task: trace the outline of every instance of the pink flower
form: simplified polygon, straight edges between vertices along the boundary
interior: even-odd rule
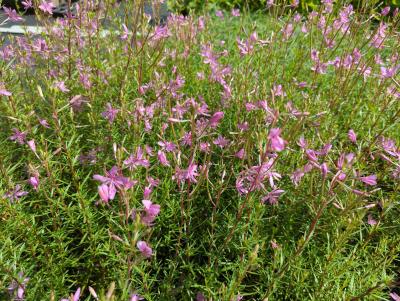
[[[64,81],[59,81],[55,83],[54,86],[56,88],[61,91],[61,92],[66,93],[70,91],[66,86]]]
[[[25,300],[24,296],[26,285],[30,279],[29,277],[24,278],[24,274],[23,272],[19,272],[18,275],[18,279],[16,280],[13,279],[11,283],[7,289],[10,294],[14,297],[15,297],[15,290],[17,290],[16,294],[16,298],[11,298],[14,300]]]
[[[74,294],[72,300],[73,301],[78,301],[80,298],[81,288],[78,288]]]
[[[173,175],[173,179],[176,179],[178,183],[185,182],[183,181],[188,181],[194,183],[198,182],[197,181],[196,178],[198,175],[197,170],[198,166],[196,164],[190,163],[187,169],[183,169],[177,168],[174,177]]]
[[[377,222],[370,213],[368,216],[368,221],[367,221],[369,225],[373,226],[377,224]]]
[[[26,132],[22,132],[15,128],[14,128],[11,130],[15,133],[13,135],[9,137],[10,140],[15,141],[21,145],[25,143],[26,136]]]
[[[159,162],[160,162],[161,165],[166,166],[170,166],[170,164],[166,157],[166,155],[163,151],[159,150],[157,153],[157,157]]]
[[[109,200],[113,200],[115,197],[116,193],[116,189],[114,185],[112,185],[102,184],[102,185],[98,187],[98,192],[100,197],[103,202],[108,203]]]
[[[29,178],[28,180],[28,184],[30,184],[33,188],[33,189],[37,191],[38,189],[39,183],[39,179],[38,175],[36,175],[34,176]]]
[[[277,152],[284,150],[285,146],[288,143],[280,136],[281,130],[278,128],[272,128],[269,133],[268,137],[270,141],[270,147],[272,151],[279,151]]]
[[[243,148],[239,150],[235,155],[235,157],[240,158],[238,159],[243,159],[245,155],[245,151]]]
[[[53,14],[53,10],[56,6],[54,5],[52,1],[48,1],[48,2],[44,0],[42,0],[41,4],[39,5],[39,9],[46,13],[47,13],[51,15]]]
[[[143,200],[142,203],[143,203],[145,212],[149,215],[153,216],[157,216],[159,214],[160,210],[160,205],[156,204],[154,204],[149,200]]]
[[[219,134],[218,138],[213,141],[213,143],[221,148],[221,149],[225,147],[230,144],[229,143],[230,141],[222,136],[220,135]]]
[[[0,97],[1,95],[6,96],[11,96],[12,94],[12,93],[5,89],[3,85],[0,83]]]
[[[222,118],[224,117],[224,113],[222,112],[216,112],[210,119],[209,121],[210,127],[214,128],[217,127],[217,126]]]
[[[19,199],[19,198],[28,194],[28,192],[22,190],[22,188],[20,184],[17,184],[13,190],[12,191],[8,191],[4,196],[6,198],[10,200],[10,202],[13,202]]]
[[[205,153],[209,153],[210,151],[210,143],[206,142],[201,142],[200,145],[200,151]]]
[[[279,244],[275,242],[277,241],[273,240],[271,241],[270,242],[271,246],[274,250],[275,249],[279,248]]]
[[[3,8],[4,12],[10,21],[16,22],[23,21],[23,18],[20,17],[16,11],[16,10],[10,8],[4,7]]]
[[[106,106],[107,107],[106,111],[102,112],[101,115],[108,120],[111,125],[114,121],[119,111],[119,109],[114,109],[109,102]]]
[[[123,25],[122,23],[123,31],[120,38],[122,39],[120,40],[127,40],[129,35],[129,31],[126,25],[124,23]]]
[[[377,185],[377,176],[375,175],[371,175],[367,176],[361,177],[358,179],[367,185],[372,186]]]
[[[156,204],[154,204],[149,200],[144,199],[142,202],[144,206],[144,213],[143,215],[142,213],[141,220],[145,225],[150,226],[151,226],[160,211],[160,205]]]
[[[135,155],[131,154],[129,158],[123,161],[124,165],[128,167],[129,167],[130,170],[134,170],[135,169],[139,166],[145,167],[146,168],[150,167],[150,161],[144,158],[144,153],[141,147],[138,147]]]
[[[219,11],[216,11],[215,15],[220,18],[223,19],[224,15],[223,17],[223,12],[221,10],[217,10]]]
[[[35,142],[33,139],[27,142],[27,143],[30,148],[35,154],[36,150],[36,147]]]
[[[384,16],[388,15],[390,11],[391,8],[389,7],[391,6],[387,6],[383,8],[381,12],[381,15]]]
[[[328,166],[326,162],[324,162],[324,163],[320,165],[320,169],[322,174],[323,179],[324,177],[325,179],[329,171]]]
[[[282,96],[282,97],[286,96],[286,94],[283,89],[282,85],[274,85],[272,89],[272,94],[275,96]]]
[[[46,128],[50,128],[48,121],[44,119],[39,119],[39,123],[44,127]]]
[[[29,10],[27,9],[33,8],[32,0],[26,0],[21,2],[24,8],[24,10]]]
[[[143,298],[139,295],[134,293],[134,295],[133,293],[130,297],[130,301],[136,301],[143,300]]]
[[[355,132],[353,131],[355,130],[350,129],[348,133],[348,137],[351,142],[356,143],[357,137]]]
[[[137,243],[137,247],[144,257],[149,258],[152,256],[152,250],[147,244],[145,241],[140,241]]]
[[[69,103],[74,112],[79,112],[82,110],[82,106],[89,101],[84,97],[81,95],[77,95],[73,97],[72,98]],[[65,92],[66,92],[70,91],[67,89],[68,91],[65,90]]]
[[[397,293],[393,292],[391,294],[390,292],[390,297],[395,301],[400,301],[400,297]]]
[[[231,16],[238,17],[240,16],[240,10],[238,9],[232,9],[231,14],[233,15]]]
[[[102,176],[98,174],[94,174],[93,179],[99,181],[103,184],[109,185],[109,189],[108,193],[109,195],[113,195],[113,190],[117,188],[121,190],[123,189],[127,190],[134,186],[137,182],[138,181],[133,181],[126,177],[124,177],[121,171],[117,166],[113,166],[109,171],[106,171],[106,176]]]
[[[280,196],[280,195],[284,193],[284,190],[276,189],[273,190],[263,197],[262,197],[261,201],[264,205],[265,202],[269,202],[269,204],[274,205],[278,203],[278,199]]]

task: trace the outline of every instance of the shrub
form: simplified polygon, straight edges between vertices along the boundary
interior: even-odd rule
[[[267,0],[194,0],[170,0],[168,3],[171,8],[180,12],[184,12],[188,13],[190,10],[201,11],[207,6],[210,7],[228,9],[237,8],[253,10],[265,10],[267,6]],[[380,1],[376,0],[370,1],[355,0],[351,2],[353,6],[358,7],[367,5],[370,7],[376,6],[377,7],[381,7],[389,5],[393,7],[400,7],[400,2],[397,0],[390,0]],[[315,9],[322,2],[318,0],[299,0],[298,9],[303,10],[310,10]],[[291,0],[274,0],[275,5],[280,5],[284,4],[289,5],[296,2]]]
[[[270,14],[223,11],[202,16],[171,16],[165,25],[149,25],[140,0],[123,4],[108,1],[95,9],[90,2],[78,9],[77,16],[50,20],[44,2],[37,8],[45,30],[38,36],[28,35],[15,37],[0,50],[0,257],[0,299],[57,300],[70,296],[70,300],[137,300],[142,296],[147,300],[377,300],[396,296],[399,250],[400,108],[398,15],[385,11],[377,24],[370,15],[355,13],[350,5],[326,5],[317,11],[301,15],[287,7],[276,6]],[[9,19],[18,20],[19,14],[7,9]]]

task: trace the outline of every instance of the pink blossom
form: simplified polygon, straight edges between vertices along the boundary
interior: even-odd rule
[[[295,8],[299,6],[299,0],[292,0],[291,3],[290,7],[291,6],[293,8]]]
[[[201,142],[200,145],[200,151],[205,153],[209,153],[210,151],[210,143],[206,142]]]
[[[84,97],[81,95],[75,95],[70,101],[69,103],[74,112],[79,112],[82,110],[82,106],[86,103],[88,103],[88,100]]]
[[[53,14],[53,10],[56,6],[54,5],[52,1],[48,1],[48,3],[46,0],[42,0],[41,4],[39,5],[39,9],[46,13],[50,14],[51,15]]]
[[[64,81],[59,81],[55,83],[54,86],[62,92],[65,93],[70,92],[70,91],[66,86]]]
[[[277,241],[274,240],[270,241],[270,242],[272,249],[278,249],[279,248],[279,244],[275,242]]]
[[[19,198],[28,194],[28,192],[22,190],[22,188],[20,184],[15,185],[15,186],[13,190],[7,192],[4,196],[6,198],[12,202],[13,202],[19,199]]]
[[[215,14],[216,16],[222,19],[223,19],[224,16],[222,11],[221,10],[217,10]]]
[[[270,131],[268,136],[269,142],[270,147],[272,151],[276,151],[278,152],[284,150],[285,147],[287,143],[280,135],[281,131],[281,129],[277,128],[272,128]]]
[[[240,16],[240,10],[238,9],[232,9],[231,14],[233,15],[231,16],[238,17]]]
[[[46,128],[50,128],[48,121],[45,119],[39,119],[39,121],[40,125],[41,125]]]
[[[370,213],[369,215],[368,213],[368,221],[367,221],[369,225],[373,226],[377,224],[377,222]]]
[[[227,147],[225,146],[229,145],[229,143],[230,141],[224,137],[220,135],[212,142],[216,145],[222,149],[222,148]]]
[[[397,293],[393,292],[392,292],[389,294],[391,298],[395,301],[400,301],[400,297]]]
[[[15,297],[16,298],[12,300],[25,300],[24,296],[25,290],[27,284],[30,279],[29,277],[24,277],[24,273],[23,272],[19,272],[18,274],[18,278],[17,280],[13,279],[11,283],[7,289],[10,295],[13,297]],[[16,290],[16,295],[15,293]]]
[[[15,141],[21,145],[25,143],[26,136],[26,132],[22,132],[15,128],[14,128],[11,130],[15,133],[13,135],[9,137],[10,140]]]
[[[247,170],[242,171],[239,175],[236,180],[236,188],[239,193],[243,195],[253,191],[265,190],[265,183],[267,179],[271,187],[275,189],[275,185],[274,181],[281,178],[280,174],[273,170],[274,160],[272,157],[269,161],[257,166],[253,166]]]
[[[269,204],[274,205],[278,203],[278,199],[284,192],[284,190],[276,189],[273,190],[263,197],[262,197],[261,201],[262,203],[269,202]]]
[[[348,133],[348,137],[351,142],[356,143],[357,141],[357,137],[355,132],[353,131],[355,130],[350,129]]]
[[[73,296],[72,301],[78,301],[80,298],[81,288],[79,287],[76,291]]]
[[[167,152],[174,152],[176,149],[177,145],[175,143],[167,141],[163,142],[164,141],[159,141],[157,144],[162,147],[162,149],[166,151]]]
[[[217,127],[217,126],[222,118],[224,117],[224,113],[222,112],[216,112],[210,119],[209,121],[210,127],[214,128]]]
[[[167,159],[166,155],[163,151],[159,150],[157,153],[157,157],[159,162],[160,162],[161,165],[166,166],[170,166],[170,164],[168,160]]]
[[[381,15],[384,16],[388,15],[390,11],[391,8],[389,7],[391,6],[387,6],[383,8],[381,12]]]
[[[283,89],[282,85],[274,85],[272,89],[272,94],[275,96],[279,96],[283,97],[287,95],[286,94]]]
[[[242,147],[235,155],[235,157],[240,158],[238,159],[243,159],[245,156],[245,151]]]
[[[129,31],[126,25],[124,23],[123,25],[122,23],[123,31],[120,38],[122,39],[120,40],[127,40],[129,35]]]
[[[27,9],[33,8],[32,0],[25,0],[21,2],[24,8],[24,10],[29,10]]]
[[[24,19],[20,17],[18,13],[13,9],[5,7],[3,7],[4,12],[10,21],[16,22],[23,21]]]
[[[30,149],[34,152],[36,152],[36,147],[35,142],[33,139],[31,141],[30,139],[27,143]]]
[[[145,241],[138,241],[137,246],[137,247],[144,257],[149,258],[152,256],[152,250]]]
[[[36,175],[31,177],[28,179],[28,184],[30,184],[33,188],[33,189],[37,191],[38,190],[39,182],[39,177],[40,176]]]
[[[367,185],[372,186],[377,185],[377,176],[375,175],[371,175],[367,176],[361,177],[358,179]]]
[[[95,174],[92,179],[99,181],[103,184],[105,184],[109,186],[109,195],[113,195],[113,190],[117,188],[121,190],[125,190],[129,189],[134,186],[137,182],[138,181],[133,181],[126,177],[124,177],[121,171],[117,166],[113,166],[109,171],[106,171],[105,176],[99,175],[100,174]]]
[[[129,167],[130,170],[134,170],[135,169],[139,166],[145,167],[146,168],[150,167],[150,161],[144,158],[144,153],[141,147],[138,147],[135,155],[131,154],[128,159],[124,160],[123,163],[125,166]]]
[[[239,130],[242,131],[247,131],[249,128],[248,122],[242,122],[244,123],[240,123],[237,125]]]
[[[98,192],[100,197],[103,202],[108,203],[109,200],[113,200],[115,197],[116,193],[116,189],[114,185],[109,185],[103,184],[98,187]]]
[[[128,301],[137,301],[145,299],[139,295],[135,293],[130,296],[130,300]]]
[[[185,169],[176,168],[175,176],[174,174],[173,179],[174,179],[179,183],[186,181],[190,182],[195,183],[197,182],[196,178],[198,175],[197,170],[198,166],[195,164],[194,164],[191,162],[188,167],[189,168]]]
[[[160,211],[160,205],[156,204],[154,204],[149,200],[144,199],[142,202],[144,206],[144,214],[142,214],[141,219],[142,222],[146,225],[151,226]]]
[[[327,175],[329,171],[329,170],[328,166],[326,162],[325,162],[323,163],[322,163],[320,167],[323,179],[324,177],[325,179]]]
[[[109,102],[108,104],[107,102],[106,109],[107,107],[106,111],[102,112],[101,115],[108,120],[111,125],[114,121],[119,111],[119,109],[114,109]]]
[[[3,85],[0,83],[0,97],[1,95],[6,96],[11,96],[12,94],[12,93],[5,89]]]

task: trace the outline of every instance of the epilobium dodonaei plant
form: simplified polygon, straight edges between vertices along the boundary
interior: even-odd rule
[[[296,9],[296,0],[284,5],[268,1],[264,11],[251,14],[239,10],[210,12],[185,17],[172,14],[164,24],[144,13],[143,1],[107,2],[98,5],[89,0],[64,18],[52,19],[50,1],[23,1],[24,8],[35,7],[43,29],[40,34],[15,36],[0,44],[0,283],[2,300],[374,300],[398,299],[400,236],[399,202],[400,188],[400,48],[398,11],[372,6],[369,1],[357,8],[346,2],[325,0],[317,10],[301,15]],[[24,15],[6,7],[7,22],[21,21]],[[159,11],[160,1],[153,1],[154,11]]]

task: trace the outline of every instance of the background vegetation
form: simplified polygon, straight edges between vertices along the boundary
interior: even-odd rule
[[[38,36],[27,35],[13,38],[10,43],[0,42],[0,300],[97,300],[187,300],[384,300],[398,298],[400,236],[399,201],[400,179],[400,154],[399,15],[369,7],[369,13],[360,14],[345,2],[326,5],[313,12],[301,14],[287,6],[275,6],[269,12],[215,11],[201,15],[171,16],[165,26],[151,26],[143,12],[143,1],[133,1],[123,4],[107,1],[103,7],[83,6],[76,16],[52,21],[43,2],[36,9],[46,30]],[[9,9],[8,18],[18,21],[19,15]]]

